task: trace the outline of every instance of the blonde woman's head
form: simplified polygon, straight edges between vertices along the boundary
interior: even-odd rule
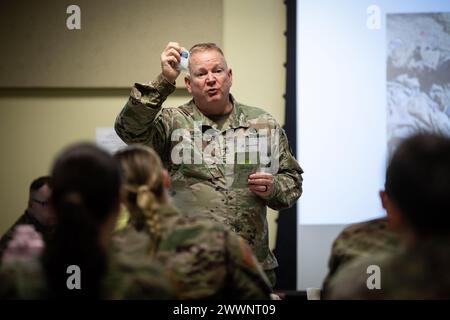
[[[142,145],[131,145],[115,153],[115,157],[118,161],[121,169],[124,181],[123,200],[125,204],[130,212],[130,217],[132,221],[138,229],[142,228],[146,225],[150,234],[159,234],[159,220],[157,213],[159,206],[166,201],[166,194],[165,190],[169,187],[169,180],[167,171],[165,170],[159,157],[153,149]]]

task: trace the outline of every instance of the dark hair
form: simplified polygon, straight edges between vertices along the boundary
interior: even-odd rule
[[[99,229],[118,208],[121,179],[118,165],[111,155],[92,144],[85,143],[72,146],[63,151],[54,163],[52,171],[52,193],[50,201],[52,208],[55,212],[58,222],[55,233],[44,254],[43,260],[44,268],[49,285],[51,297],[64,298],[64,297],[101,298],[101,280],[106,271],[106,254],[99,244]],[[68,290],[66,282],[69,276],[66,269],[71,265],[77,265],[81,271],[81,290]]]
[[[418,134],[402,142],[394,154],[387,169],[385,189],[390,198],[397,204],[403,215],[418,235],[423,236],[435,235],[439,234],[444,235],[450,233],[450,139],[439,135],[431,134]]]
[[[48,185],[48,187],[51,183],[51,177],[49,176],[42,176],[32,181],[31,185],[30,183],[29,191],[30,193],[38,190],[45,185]]]

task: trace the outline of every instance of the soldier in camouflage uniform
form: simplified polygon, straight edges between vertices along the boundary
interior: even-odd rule
[[[51,207],[58,221],[52,240],[45,244],[39,234],[30,226],[20,226],[16,231],[5,252],[3,264],[0,270],[0,299],[45,299],[49,298],[130,299],[166,299],[175,298],[172,287],[165,276],[161,265],[146,254],[113,253],[111,249],[111,237],[118,215],[120,199],[121,177],[118,165],[108,153],[91,144],[80,144],[68,148],[56,159],[52,172],[52,194],[50,199]],[[70,270],[68,266],[77,266],[79,271]],[[70,288],[69,284],[76,285],[78,281],[79,287]]]
[[[29,197],[27,210],[25,212],[8,230],[2,237],[0,240],[0,264],[3,253],[12,237],[14,231],[17,226],[24,225],[32,225],[36,231],[40,233],[46,241],[51,234],[55,223],[54,218],[49,209],[48,202],[51,192],[49,184],[50,184],[50,177],[46,176],[44,177],[39,177],[32,182],[29,189]]]
[[[402,247],[401,240],[397,234],[388,228],[388,222],[386,217],[384,217],[351,225],[344,229],[334,241],[328,265],[329,271],[324,281],[322,289],[322,296],[325,300],[328,295],[328,286],[339,270],[348,263],[356,259],[373,256],[381,252],[395,253],[400,251]]]
[[[222,51],[215,44],[199,44],[191,48],[189,60],[189,73],[185,78],[186,87],[193,97],[191,101],[177,108],[162,108],[163,101],[175,90],[175,81],[180,72],[176,66],[180,59],[181,48],[178,43],[169,43],[161,56],[162,73],[150,84],[135,84],[128,102],[116,119],[115,128],[118,135],[127,143],[140,143],[151,146],[160,156],[172,179],[171,194],[177,207],[183,209],[183,213],[201,215],[217,220],[245,239],[250,245],[274,285],[275,281],[274,269],[279,265],[268,245],[268,228],[266,216],[266,206],[279,211],[292,206],[302,193],[302,170],[291,152],[286,135],[272,116],[261,109],[244,105],[236,101],[229,92],[232,84],[232,71],[228,68]],[[255,156],[254,149],[248,144],[243,147],[238,144],[217,143],[211,152],[211,141],[235,141],[263,135],[264,129],[268,134],[266,149],[270,161],[263,162],[260,154]],[[189,152],[188,161],[175,161],[183,144],[191,145],[193,150]],[[219,161],[205,161],[206,154]],[[247,160],[238,161],[240,154]],[[263,151],[264,146],[258,150]],[[233,161],[220,161],[226,159]]]
[[[167,191],[169,177],[156,153],[146,146],[135,145],[127,147],[116,154],[122,168],[126,182],[124,195],[125,203],[130,213],[129,225],[115,234],[115,244],[118,251],[126,254],[149,255],[156,257],[166,268],[168,277],[175,288],[178,297],[182,299],[268,299],[271,291],[269,282],[247,243],[241,238],[217,222],[198,215],[183,215],[171,204]]]
[[[390,162],[386,176],[386,190],[381,194],[383,205],[388,214],[390,226],[401,235],[406,245],[398,252],[388,250],[357,259],[341,268],[329,283],[329,298],[334,299],[450,299],[450,279],[448,272],[450,265],[449,251],[450,241],[450,220],[448,216],[450,212],[450,138],[428,134],[419,134],[408,139],[401,143]],[[379,274],[373,267],[379,267]]]

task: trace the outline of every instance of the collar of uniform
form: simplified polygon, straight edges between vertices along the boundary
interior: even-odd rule
[[[250,125],[248,121],[247,120],[247,116],[244,112],[240,103],[236,101],[232,95],[230,93],[230,99],[233,105],[233,109],[229,119],[230,127],[231,128],[240,128],[238,127],[248,128]]]
[[[236,101],[230,93],[230,98],[233,108],[230,115],[228,120],[229,126],[223,128],[222,131],[231,128],[235,129],[241,127],[248,128],[250,125],[247,120],[246,114],[243,111],[240,103]],[[217,124],[209,118],[202,113],[195,104],[194,100],[192,99],[188,104],[192,106],[193,112],[192,116],[194,121],[201,122],[203,127],[204,126],[213,128],[217,129]]]
[[[216,127],[216,124],[210,119],[201,112],[196,105],[193,98],[189,103],[190,107],[192,107],[193,112],[192,115],[194,122],[199,122],[203,125],[202,126],[214,128]]]

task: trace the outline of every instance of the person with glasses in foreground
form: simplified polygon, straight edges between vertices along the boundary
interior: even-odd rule
[[[14,232],[18,226],[25,225],[30,225],[43,237],[44,241],[47,241],[53,230],[55,225],[55,220],[54,216],[49,209],[49,200],[51,193],[50,184],[51,180],[50,176],[43,176],[33,180],[29,188],[29,195],[28,206],[24,213],[18,219],[5,233],[0,240],[0,264],[1,262],[1,258],[5,249],[7,248],[8,244],[12,238]]]

